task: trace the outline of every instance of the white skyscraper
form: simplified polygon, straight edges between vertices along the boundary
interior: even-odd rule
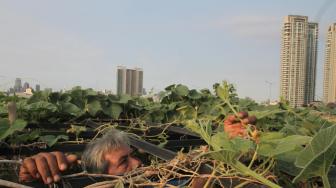
[[[323,101],[326,103],[332,102],[336,102],[336,23],[332,24],[328,27],[326,46],[325,51],[324,77],[324,82]]]
[[[282,33],[281,58],[280,92],[280,95],[290,102],[291,106],[296,107],[308,104],[314,100],[315,90],[316,71],[317,51],[318,25],[317,23],[312,23],[308,22],[308,17],[306,16],[289,15],[284,18]]]

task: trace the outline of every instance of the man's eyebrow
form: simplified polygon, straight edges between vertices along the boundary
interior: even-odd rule
[[[119,161],[118,162],[118,166],[122,165],[128,157],[128,154],[123,155],[125,156],[120,157]]]

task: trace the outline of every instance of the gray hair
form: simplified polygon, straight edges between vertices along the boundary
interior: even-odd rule
[[[104,156],[106,153],[116,149],[122,146],[129,146],[129,139],[126,133],[119,131],[115,129],[113,129],[109,131],[102,137],[89,143],[83,153],[82,157],[82,161],[84,169],[89,172],[96,173],[107,173],[108,163],[104,160]]]

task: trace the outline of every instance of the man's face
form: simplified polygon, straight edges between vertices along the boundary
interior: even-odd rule
[[[130,147],[125,145],[118,148],[119,149],[112,150],[104,155],[104,159],[108,162],[108,174],[113,175],[122,175],[129,171],[133,170],[141,165],[141,161],[131,155],[132,151]]]

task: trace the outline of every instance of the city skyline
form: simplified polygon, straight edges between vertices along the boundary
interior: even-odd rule
[[[279,2],[271,2],[264,0],[256,1],[252,4],[242,0],[233,2],[221,1],[181,1],[159,2],[151,1],[137,2],[131,1],[113,2],[105,1],[97,2],[83,1],[79,4],[74,2],[64,1],[51,2],[39,1],[29,2],[7,1],[0,1],[0,23],[2,27],[0,34],[0,75],[1,85],[18,77],[29,77],[39,81],[42,87],[51,87],[56,90],[69,89],[77,85],[93,88],[99,90],[117,88],[115,68],[120,64],[130,67],[142,67],[146,72],[144,79],[144,88],[150,89],[154,87],[155,91],[159,91],[171,84],[180,83],[196,89],[211,88],[214,83],[227,80],[235,85],[240,97],[250,97],[258,101],[266,101],[269,97],[269,86],[266,81],[271,82],[271,100],[279,99],[280,52],[282,18],[290,14],[307,16],[314,22],[319,22],[319,35],[316,92],[317,100],[322,100],[324,51],[327,26],[335,22],[335,14],[332,10],[336,7],[334,3],[319,2],[311,0],[286,0]]]

